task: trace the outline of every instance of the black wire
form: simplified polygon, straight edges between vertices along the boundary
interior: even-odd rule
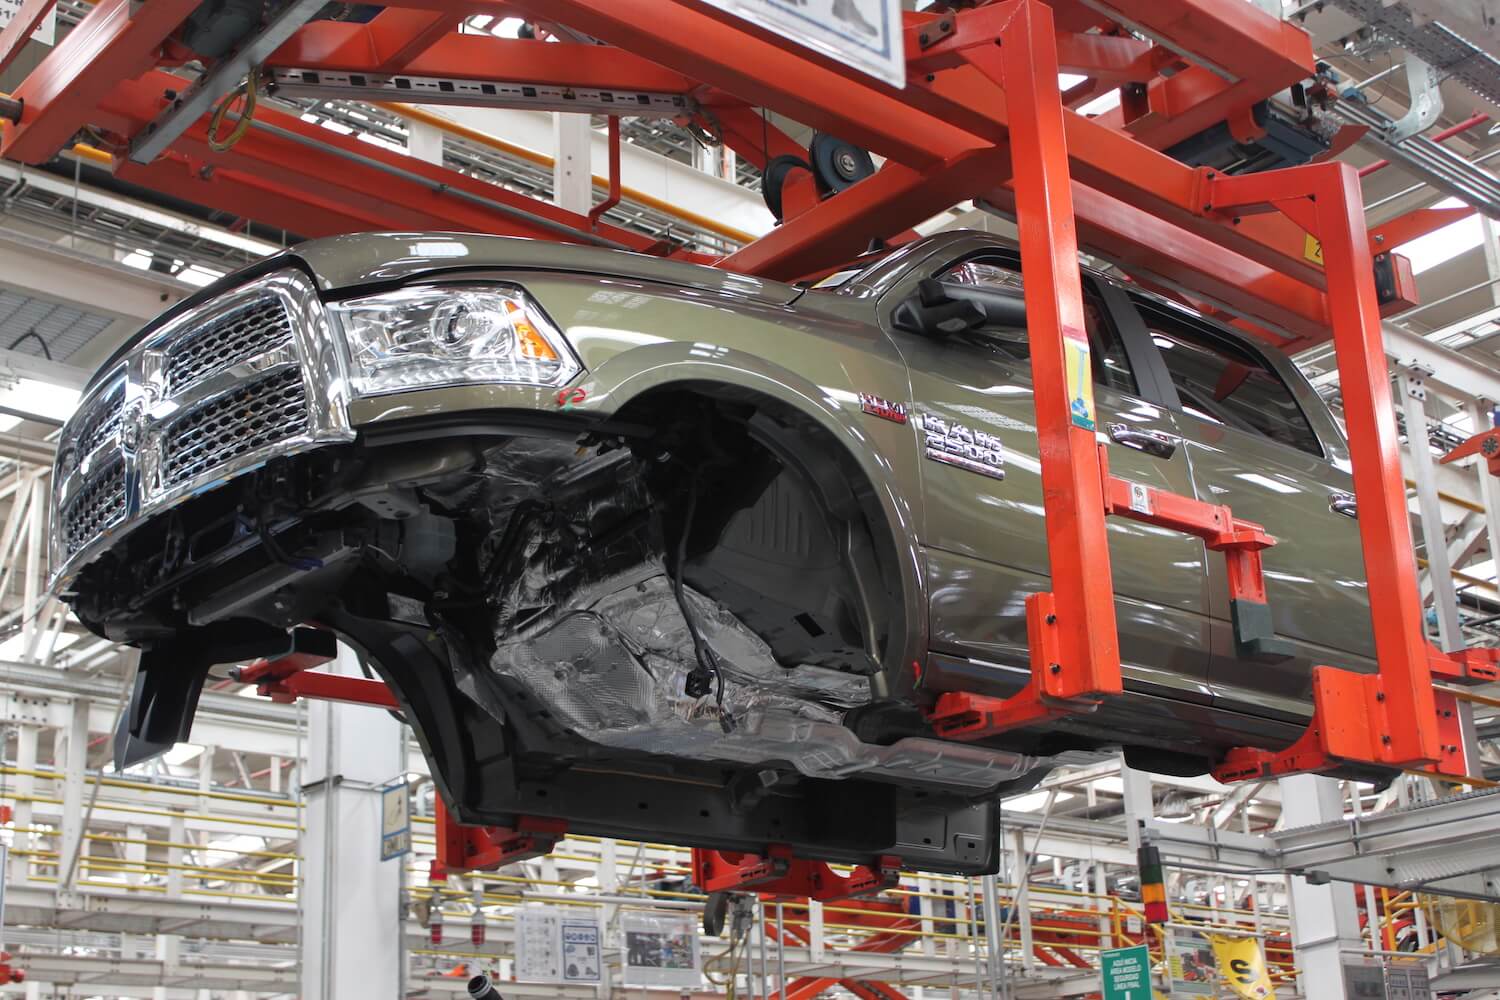
[[[33,338],[38,342],[46,359],[50,361],[53,360],[50,350],[50,346],[46,342],[34,328],[20,335],[10,344],[8,349],[14,349],[25,340]]]
[[[671,578],[675,600],[683,617],[694,646],[695,658],[700,668],[708,672],[716,683],[715,699],[721,727],[727,734],[733,727],[732,721],[725,712],[723,704],[724,682],[723,673],[709,647],[704,643],[693,615],[688,606],[683,589],[683,580],[687,546],[698,498],[699,470],[695,469],[689,482],[689,495],[682,528],[678,540],[675,568]]]

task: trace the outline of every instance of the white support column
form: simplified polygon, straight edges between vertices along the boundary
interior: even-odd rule
[[[41,560],[45,543],[44,532],[44,512],[48,501],[45,481],[39,476],[32,481],[32,495],[28,510],[26,559],[23,587],[22,623],[23,649],[22,660],[34,657],[38,632],[43,624],[37,617],[40,612],[41,572]]]
[[[162,963],[164,973],[174,973],[179,966],[180,940],[177,935],[164,935],[156,936],[155,951],[155,958]],[[153,1000],[167,1000],[167,988],[163,986],[155,986],[153,990]]]
[[[1475,461],[1471,473],[1476,477],[1484,511],[1484,518],[1487,531],[1486,546],[1492,560],[1500,554],[1500,478],[1489,474],[1487,461]],[[1471,401],[1468,405],[1473,433],[1478,434],[1493,426],[1493,409],[1497,401]],[[1500,284],[1495,289],[1500,295]]]
[[[83,806],[88,748],[88,723],[90,703],[87,699],[78,698],[71,703],[67,727],[60,734],[64,742],[61,754],[64,779],[63,786],[63,812],[62,835],[59,846],[58,890],[70,889],[83,876],[81,855],[83,850]]]
[[[1353,886],[1347,883],[1310,884],[1301,876],[1291,876],[1287,879],[1291,898],[1292,936],[1297,964],[1301,974],[1301,995],[1312,998],[1345,996],[1342,951],[1363,949]],[[1283,827],[1294,828],[1332,822],[1343,817],[1342,802],[1338,780],[1318,776],[1303,775],[1280,779]]]
[[[182,867],[186,851],[181,845],[187,843],[186,817],[181,810],[174,810],[169,822],[168,838],[170,845],[167,850],[168,869],[166,879],[166,896],[171,899],[181,898],[183,889],[183,874]]]
[[[1123,795],[1123,808],[1129,847],[1133,853],[1140,848],[1140,823],[1152,819],[1154,814],[1154,803],[1151,778],[1147,773],[1130,767],[1126,764],[1122,752],[1119,763]]]
[[[406,124],[408,129],[407,152],[414,158],[429,163],[439,165],[443,164],[444,140],[444,131],[428,123],[409,119]]]
[[[17,884],[27,884],[31,870],[31,858],[23,853],[31,848],[33,841],[30,831],[33,821],[33,798],[36,793],[36,780],[34,774],[36,770],[39,726],[21,722],[17,727],[17,766],[19,773],[16,779],[16,802],[14,820],[17,829],[13,843],[15,850],[11,857],[12,870],[8,875]]]
[[[1427,429],[1425,371],[1415,366],[1401,370],[1398,386],[1405,422],[1411,467],[1416,485],[1429,576],[1436,610],[1440,644],[1444,650],[1460,650],[1464,645],[1448,554],[1448,546],[1433,468],[1434,464],[1428,441]]]
[[[302,997],[306,1000],[361,1000],[398,981],[403,948],[399,907],[399,860],[380,862],[381,788],[399,775],[403,729],[387,712],[369,707],[313,702],[308,705],[308,754],[304,771],[306,801],[303,876],[300,888],[302,939]],[[354,652],[342,646],[332,671],[345,676],[361,676]]]
[[[593,198],[591,161],[592,135],[590,116],[582,114],[556,113],[553,115],[555,148],[554,177],[554,203],[559,207],[579,214],[588,213]]]
[[[123,854],[130,870],[125,877],[130,884],[139,884],[145,881],[145,863],[149,857],[146,843],[147,833],[144,827],[132,824],[126,827],[127,843],[123,845]]]
[[[205,814],[212,813],[213,803],[209,795],[212,790],[216,746],[207,743],[197,759],[199,799],[198,809]]]

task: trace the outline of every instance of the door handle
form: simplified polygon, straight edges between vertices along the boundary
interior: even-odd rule
[[[1171,458],[1180,443],[1180,438],[1162,432],[1114,422],[1107,427],[1110,438],[1117,443],[1162,458]]]
[[[1329,494],[1328,502],[1330,511],[1348,517],[1357,519],[1357,501],[1353,494],[1341,491],[1335,491]]]

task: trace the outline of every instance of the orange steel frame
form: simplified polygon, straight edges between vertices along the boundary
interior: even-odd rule
[[[1434,695],[1432,679],[1492,676],[1495,665],[1485,652],[1438,653],[1425,637],[1358,176],[1348,164],[1326,162],[1240,177],[1183,165],[1160,150],[1221,120],[1244,135],[1252,105],[1314,73],[1309,37],[1249,4],[1201,0],[1110,0],[1119,18],[1160,43],[1144,44],[1083,0],[983,0],[959,12],[906,14],[908,86],[897,90],[695,0],[400,0],[366,24],[308,23],[267,60],[266,68],[415,71],[479,80],[590,85],[684,94],[688,117],[754,163],[805,150],[766,120],[763,107],[863,146],[888,159],[875,175],[831,197],[820,194],[807,172],[793,169],[783,192],[784,225],[713,264],[783,280],[827,269],[969,197],[1016,215],[1024,258],[1052,591],[1027,602],[1034,679],[1023,695],[1001,701],[958,695],[934,706],[934,722],[974,739],[1081,710],[1123,692],[1104,519],[1111,514],[1144,518],[1200,536],[1229,559],[1236,600],[1264,601],[1257,556],[1278,526],[1238,523],[1230,510],[1158,493],[1140,510],[1100,458],[1086,374],[1070,385],[1067,365],[1086,354],[1077,254],[1081,243],[1145,282],[1186,292],[1284,348],[1333,339],[1341,378],[1379,670],[1369,676],[1321,665],[1313,677],[1315,719],[1293,748],[1235,750],[1216,772],[1224,780],[1337,769],[1425,767],[1462,774],[1451,704]],[[117,152],[113,170],[120,178],[310,237],[370,228],[455,228],[596,244],[707,259],[638,235],[310,125],[291,114],[262,108],[248,134],[228,153],[209,150],[204,120],[196,122],[153,164],[134,164]],[[170,36],[199,0],[103,0],[16,89],[23,111],[0,140],[0,156],[46,162],[80,135],[119,151],[172,103],[184,82],[167,70],[187,57]],[[447,28],[475,12],[568,26],[600,44],[458,36]],[[1121,88],[1121,107],[1093,120],[1071,109],[1106,89]],[[1446,217],[1423,216],[1392,227],[1390,238],[1408,238]],[[1060,94],[1058,72],[1082,73],[1086,82]],[[1324,264],[1305,254],[1308,233],[1321,240]]]

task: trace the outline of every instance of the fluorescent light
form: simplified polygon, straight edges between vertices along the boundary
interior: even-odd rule
[[[1059,90],[1065,91],[1084,82],[1088,77],[1078,74],[1060,73],[1058,77]]]
[[[68,419],[76,409],[81,393],[76,389],[47,383],[37,379],[23,377],[0,389],[0,409],[12,415],[60,425]]]
[[[507,17],[502,19],[490,29],[491,33],[498,37],[514,39],[519,38],[520,29],[525,22],[522,18],[514,17]]]
[[[1396,251],[1410,259],[1414,274],[1419,274],[1432,269],[1468,251],[1482,246],[1484,239],[1482,222],[1479,214],[1475,213],[1416,239],[1403,244]],[[1448,208],[1461,207],[1464,203],[1454,197],[1436,203],[1433,208]]]
[[[178,743],[171,749],[162,754],[162,759],[167,765],[180,766],[201,756],[203,752],[203,747],[187,743]]]

